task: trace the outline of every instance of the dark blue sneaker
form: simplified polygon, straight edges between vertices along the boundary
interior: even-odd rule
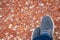
[[[35,40],[35,38],[37,38],[38,37],[38,39],[37,40],[39,40],[41,38],[40,35],[43,35],[43,34],[45,35],[45,34],[50,36],[50,38],[53,38],[53,21],[52,20],[51,17],[48,16],[44,16],[41,23],[41,26],[36,28],[36,29],[33,31],[33,33],[32,33],[32,40],[34,39]],[[40,38],[39,38],[40,37]]]
[[[37,37],[40,36],[40,27],[37,27],[37,29],[36,27],[32,33],[32,37],[31,38],[32,40]]]
[[[52,37],[53,35],[53,22],[52,18],[48,16],[44,16],[41,23],[40,30],[41,30],[40,34],[47,33]]]

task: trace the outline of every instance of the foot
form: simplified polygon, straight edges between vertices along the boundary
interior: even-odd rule
[[[48,36],[49,34],[52,38],[53,28],[53,24],[52,19],[48,16],[44,16],[42,20],[41,26],[36,28],[33,32],[32,35],[32,40],[37,37],[44,33],[48,33]]]
[[[44,16],[42,20],[40,28],[41,32],[40,34],[47,33],[52,37],[53,29],[53,24],[52,19],[48,16]]]
[[[37,37],[40,36],[40,27],[38,27],[35,29],[34,30],[32,34],[32,40]]]

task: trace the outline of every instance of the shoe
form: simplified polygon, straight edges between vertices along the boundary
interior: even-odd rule
[[[31,40],[32,40],[37,37],[40,36],[40,27],[37,27],[37,29],[36,27],[32,33]]]
[[[53,22],[52,18],[48,16],[44,16],[42,19],[41,25],[40,28],[41,31],[40,34],[47,33],[52,37],[53,35]]]
[[[32,35],[31,40],[33,40],[35,38],[40,36],[41,34],[48,33],[47,35],[50,35],[52,38],[53,34],[53,19],[52,21],[51,17],[47,16],[44,16],[41,23],[40,27],[38,27],[35,29],[34,30],[32,33]]]

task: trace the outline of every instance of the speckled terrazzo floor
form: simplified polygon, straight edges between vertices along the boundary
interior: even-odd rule
[[[0,0],[0,40],[31,40],[31,34],[34,29],[34,28],[39,27],[39,26],[41,22],[42,17],[46,15],[50,15],[53,19],[55,25],[54,26],[55,30],[54,31],[54,40],[60,40],[60,0]]]

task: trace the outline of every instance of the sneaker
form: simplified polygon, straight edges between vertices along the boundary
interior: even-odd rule
[[[31,40],[32,40],[37,37],[40,36],[40,27],[37,27],[37,29],[36,27],[32,33],[32,35]]]
[[[44,16],[41,23],[41,26],[36,28],[36,30],[35,28],[33,32],[32,33],[32,40],[37,37],[38,37],[42,34],[45,34],[50,35],[52,38],[53,34],[53,23],[52,19],[48,16]],[[47,33],[48,33],[49,34],[47,34]]]
[[[52,17],[46,16],[44,16],[41,23],[40,30],[41,30],[40,34],[47,33],[52,37],[53,35],[53,22],[51,18]]]

